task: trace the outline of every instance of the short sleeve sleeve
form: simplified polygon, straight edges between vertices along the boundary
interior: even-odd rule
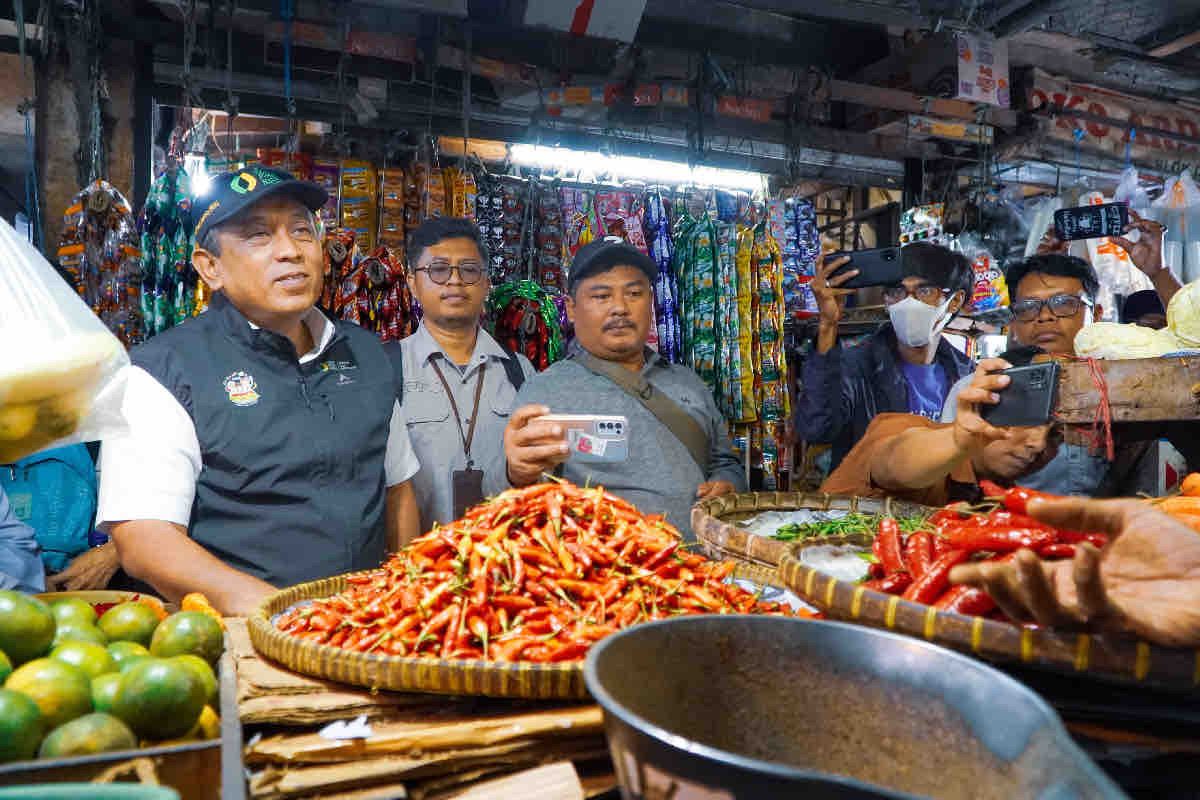
[[[156,519],[184,526],[189,524],[196,483],[202,466],[200,450],[194,424],[189,414],[173,395],[147,372],[139,367],[131,366],[121,411],[130,427],[127,434],[103,440],[100,451],[100,479],[97,525],[133,520]]]
[[[409,480],[418,472],[420,465],[411,443],[405,418],[398,402],[393,407],[389,430],[385,459],[385,472],[386,484],[389,488]]]

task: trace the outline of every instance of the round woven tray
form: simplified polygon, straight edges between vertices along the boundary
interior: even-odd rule
[[[729,558],[770,567],[778,566],[783,555],[794,543],[752,534],[738,527],[740,523],[764,511],[831,510],[898,516],[908,516],[933,512],[928,507],[887,498],[869,498],[800,492],[757,492],[725,495],[701,501],[692,508],[692,530],[713,559]],[[833,538],[820,543],[834,543]]]
[[[286,588],[269,597],[247,620],[251,643],[260,654],[302,674],[375,689],[411,692],[533,699],[585,699],[589,697],[584,681],[582,661],[548,664],[397,656],[357,653],[301,639],[278,630],[272,623],[273,617],[299,602],[327,597],[342,591],[347,587],[347,574]],[[732,575],[762,584],[784,588],[775,570],[740,563]]]
[[[1166,648],[1128,639],[1019,626],[985,618],[940,611],[931,606],[906,601],[897,596],[874,591],[856,583],[839,580],[799,561],[799,551],[818,542],[793,545],[780,561],[779,572],[785,586],[830,617],[907,634],[990,661],[1022,664],[1059,673],[1082,675],[1107,681],[1190,693],[1200,686],[1200,651]]]

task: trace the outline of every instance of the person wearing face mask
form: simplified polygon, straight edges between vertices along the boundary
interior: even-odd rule
[[[863,496],[890,496],[934,507],[961,500],[976,502],[981,496],[978,480],[988,479],[1006,486],[1040,467],[1054,455],[1058,437],[1051,425],[1000,429],[987,423],[978,412],[981,405],[995,404],[1012,379],[996,372],[1012,366],[1001,358],[981,361],[969,384],[956,397],[958,412],[952,424],[939,424],[920,416],[908,414],[881,414],[873,419],[866,433],[820,488],[823,493]]]
[[[900,250],[905,276],[901,284],[884,288],[883,297],[890,320],[859,348],[845,348],[838,340],[838,326],[851,290],[839,288],[858,272],[833,275],[848,259],[818,260],[816,275],[811,285],[820,310],[819,330],[815,351],[805,360],[802,377],[803,385],[795,417],[798,434],[810,443],[831,443],[834,468],[864,434],[875,416],[884,413],[908,413],[934,419],[940,415],[949,387],[972,370],[968,358],[942,338],[942,330],[963,305],[971,286],[972,269],[965,256],[929,243],[915,243]]]

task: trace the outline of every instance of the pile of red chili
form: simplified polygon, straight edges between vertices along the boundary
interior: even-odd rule
[[[406,656],[546,662],[580,660],[593,642],[631,624],[682,614],[707,613],[789,613],[784,605],[759,602],[756,596],[725,580],[735,567],[732,562],[715,563],[684,549],[678,532],[660,517],[642,515],[631,504],[600,489],[584,489],[564,482],[508,491],[469,511],[464,518],[417,538],[377,570],[350,577],[350,585],[343,593],[288,610],[276,620],[276,628],[292,635],[349,650]]]
[[[904,599],[967,615],[985,615],[995,611],[995,602],[983,591],[969,586],[950,586],[949,573],[953,567],[969,560],[1009,560],[1019,549],[1030,549],[1046,560],[1073,559],[1076,544],[1087,541],[1102,549],[1107,543],[1107,535],[1058,529],[1027,516],[1027,502],[1040,493],[1021,487],[1006,489],[988,481],[980,481],[984,493],[997,504],[989,511],[971,509],[962,504],[953,504],[938,511],[929,518],[929,530],[921,530],[902,537],[895,519],[882,518],[873,547],[875,558],[866,587],[899,596]]]

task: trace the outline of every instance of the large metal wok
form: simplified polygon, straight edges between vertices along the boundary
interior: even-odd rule
[[[911,638],[846,624],[757,616],[694,616],[641,625],[604,639],[590,651],[585,670],[588,689],[604,708],[610,747],[624,797],[648,800],[744,800],[770,798],[910,797],[1069,800],[1073,798],[1117,798],[1125,796],[1071,740],[1058,717],[1039,697],[1014,680],[974,660]]]

